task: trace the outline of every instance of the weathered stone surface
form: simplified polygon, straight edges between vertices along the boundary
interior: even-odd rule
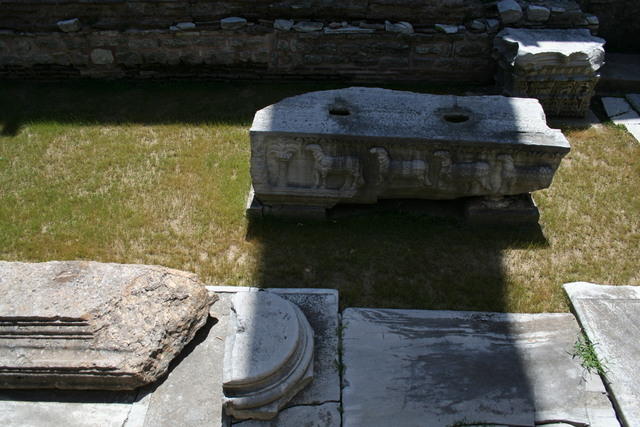
[[[636,111],[636,112],[640,113],[640,94],[627,94],[626,97],[627,100]]]
[[[561,30],[537,30],[506,28],[500,32],[496,38],[495,47],[501,55],[501,59],[513,66],[524,69],[548,66],[561,67],[585,67],[594,74],[604,64],[604,45],[605,41],[601,38],[592,36],[587,29]]]
[[[220,20],[220,25],[223,30],[236,30],[245,27],[247,24],[247,19],[240,17],[228,17]]]
[[[414,30],[412,24],[408,22],[403,21],[395,23],[392,23],[388,21],[385,21],[385,30],[390,32],[406,34],[413,34]]]
[[[112,64],[114,61],[113,53],[107,49],[95,49],[91,51],[90,57],[92,62],[97,65],[103,65]]]
[[[286,99],[257,112],[250,132],[252,145],[251,174],[256,198],[266,206],[302,205],[308,207],[329,208],[340,202],[357,203],[375,203],[378,199],[397,198],[449,199],[470,196],[498,196],[522,194],[549,186],[562,157],[570,148],[561,131],[548,129],[544,115],[537,101],[499,97],[463,97],[428,95],[371,88],[350,88],[310,93]]]
[[[358,27],[350,26],[335,28],[324,28],[324,33],[329,34],[368,34],[376,32],[374,29],[370,29]]]
[[[166,427],[183,426],[218,427],[224,425],[222,406],[222,378],[224,351],[224,337],[226,333],[228,316],[220,315],[222,301],[216,301],[210,311],[212,316],[187,346],[181,355],[181,359],[158,386],[140,389],[148,394],[145,408],[141,408],[141,427]],[[211,298],[217,298],[214,292]]]
[[[278,30],[285,31],[290,31],[294,24],[294,20],[282,19],[276,19],[273,24],[274,28]]]
[[[71,19],[59,21],[57,23],[58,28],[62,31],[67,33],[79,31],[81,28],[81,24],[79,19],[75,18]]]
[[[141,427],[141,424],[126,424],[136,397],[136,392],[79,391],[9,390],[1,390],[0,395],[0,417],[3,427],[93,427],[97,426],[112,427]]]
[[[473,20],[470,25],[470,28],[475,31],[485,31],[487,27],[487,25],[481,20],[475,19],[477,20]]]
[[[293,27],[294,30],[298,32],[310,32],[321,31],[324,25],[322,22],[302,21],[301,22],[297,22]]]
[[[3,296],[0,306],[0,387],[5,388],[115,389],[132,389],[154,381],[166,371],[171,361],[191,339],[206,320],[210,300],[204,287],[193,274],[156,266],[105,264],[94,262],[69,261],[28,264],[24,263],[0,262],[0,292]]]
[[[455,25],[435,24],[435,29],[446,34],[454,34],[458,32],[458,27],[459,26]]]
[[[560,422],[572,425],[596,425],[595,420],[608,422],[599,425],[615,426],[615,416],[598,377],[594,376],[585,381],[580,363],[570,354],[580,328],[571,314],[516,314],[407,310],[350,309],[343,312],[344,336],[343,426],[386,426],[390,425],[444,427],[458,423],[490,425],[534,425]]]
[[[233,306],[230,322],[230,332],[226,339],[225,348],[223,386],[225,397],[224,403],[227,414],[239,419],[255,418],[267,420],[275,417],[280,409],[313,379],[313,350],[314,342],[313,331],[306,318],[297,306],[272,293],[266,292],[241,292],[234,295],[231,300]]]
[[[548,114],[555,115],[584,116],[589,107],[599,76],[597,72],[604,62],[604,40],[591,35],[589,30],[533,30],[508,28],[501,31],[495,38],[494,45],[499,66],[497,79],[505,94],[512,96],[533,97],[539,100]]]
[[[634,427],[640,426],[640,390],[637,386],[640,382],[640,322],[640,286],[609,286],[583,282],[575,282],[563,285],[570,299],[576,314],[586,334],[592,342],[599,360],[606,366],[605,379],[612,393],[612,398],[617,404],[619,415],[625,426]]]
[[[627,130],[636,140],[640,142],[640,116],[624,98],[608,97],[603,97],[601,99],[606,112],[609,118],[613,123],[624,126]]]
[[[472,223],[484,224],[493,223],[529,223],[534,224],[539,221],[539,211],[533,199],[530,194],[522,194],[514,196],[508,196],[495,200],[488,198],[470,198],[466,200],[464,208],[465,219]]]
[[[500,29],[500,24],[499,20],[495,19],[487,19],[486,21],[488,30],[492,32],[497,31]]]
[[[617,97],[602,97],[601,100],[607,114],[608,118],[613,118],[627,114],[631,112],[632,108],[630,104],[623,98]]]
[[[516,22],[520,20],[523,16],[523,12],[521,6],[514,0],[501,0],[496,4],[498,9],[499,14],[503,24],[511,24]]]
[[[196,24],[192,22],[179,22],[181,23],[177,23],[175,27],[181,31],[192,30],[196,29]]]
[[[527,8],[527,19],[533,22],[545,22],[549,19],[551,12],[547,7],[535,5],[529,5]]]
[[[283,410],[280,417],[274,420],[269,421],[249,420],[234,424],[234,426],[247,427],[340,427],[341,423],[341,417],[339,409],[339,403],[335,402],[330,402],[320,405],[291,407]]]

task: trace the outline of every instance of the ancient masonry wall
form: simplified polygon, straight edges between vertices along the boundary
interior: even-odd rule
[[[0,19],[0,78],[122,77],[143,78],[181,77],[196,78],[335,78],[365,81],[488,82],[492,81],[495,64],[491,54],[494,35],[505,26],[540,28],[598,28],[573,0],[518,0],[523,12],[522,17],[513,22],[502,23],[495,1],[479,0],[284,0],[280,2],[261,0],[192,1],[180,0],[2,0]],[[528,6],[540,6],[548,10],[548,17],[543,20],[528,11]],[[240,16],[247,21],[226,25],[224,17]],[[80,21],[63,28],[57,22],[75,18]],[[317,25],[299,25],[307,20]],[[412,25],[392,25],[404,21]]]
[[[583,9],[592,13],[599,17],[600,25],[599,35],[607,40],[607,45],[608,49],[618,51],[632,53],[636,53],[640,52],[640,15],[640,0],[582,0]]]

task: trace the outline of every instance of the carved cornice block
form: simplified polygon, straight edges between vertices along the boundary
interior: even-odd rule
[[[204,287],[193,274],[157,266],[112,264],[78,261],[26,263],[0,261],[0,388],[38,388],[123,390],[136,388],[154,381],[166,372],[171,361],[193,337],[206,320],[211,300]]]
[[[502,86],[503,93],[511,96],[532,97],[540,101],[547,114],[556,115],[583,116],[588,109],[599,77],[598,71],[604,63],[604,39],[592,36],[587,29],[553,30],[535,30],[507,28],[497,34],[494,43],[495,53],[499,66],[497,80]]]

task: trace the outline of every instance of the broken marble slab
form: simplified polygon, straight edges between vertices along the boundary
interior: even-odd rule
[[[441,96],[373,88],[354,87],[346,89],[313,92],[285,99],[256,113],[251,129],[251,177],[256,199],[266,208],[274,212],[290,206],[322,213],[339,203],[364,204],[376,203],[380,199],[414,198],[419,199],[451,199],[474,196],[498,197],[526,193],[548,187],[562,158],[569,150],[569,143],[559,130],[552,130],[547,126],[544,113],[537,100],[488,96]]]
[[[596,419],[608,426],[617,426],[615,415],[598,376],[587,378],[578,360],[572,358],[572,350],[579,333],[579,327],[571,314],[511,314],[443,311],[361,309],[348,308],[343,313],[344,336],[343,427],[353,426],[426,425],[433,427],[456,425],[460,423],[527,426],[557,422],[573,425],[589,425]]]
[[[605,380],[611,392],[611,396],[619,411],[620,418],[625,426],[634,427],[640,426],[640,357],[640,286],[618,286],[602,285],[585,282],[574,282],[563,285],[584,331],[593,345],[598,358],[605,368]]]
[[[129,390],[153,382],[166,372],[171,361],[193,337],[206,320],[211,300],[204,286],[194,274],[157,266],[113,264],[83,261],[28,263],[0,261],[0,341],[0,388],[40,388]]]

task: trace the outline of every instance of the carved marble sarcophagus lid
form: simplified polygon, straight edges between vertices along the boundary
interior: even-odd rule
[[[562,158],[569,150],[569,143],[559,130],[550,129],[546,124],[545,115],[537,100],[494,96],[441,96],[373,88],[352,87],[347,89],[313,92],[285,99],[256,113],[251,130],[251,175],[256,199],[266,206],[297,206],[329,208],[339,203],[371,203],[387,198],[452,199],[473,196],[496,197],[529,193],[549,186]]]
[[[133,389],[152,382],[166,372],[170,362],[193,337],[198,329],[206,322],[210,301],[207,291],[194,274],[157,266],[112,264],[78,261],[36,263],[0,262],[0,377],[0,388],[108,389],[117,390]]]

